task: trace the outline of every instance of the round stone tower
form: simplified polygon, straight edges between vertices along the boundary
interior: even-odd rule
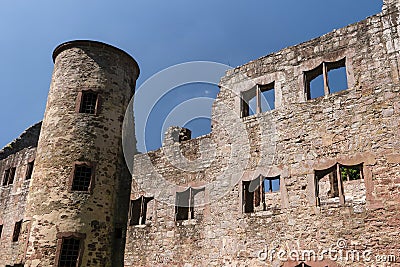
[[[123,255],[128,212],[131,177],[125,163],[122,148],[122,127],[125,111],[134,92],[139,72],[138,64],[130,55],[119,49],[103,43],[92,41],[72,41],[59,45],[53,53],[54,67],[46,109],[38,145],[34,171],[29,192],[25,222],[29,237],[25,266],[123,266]]]

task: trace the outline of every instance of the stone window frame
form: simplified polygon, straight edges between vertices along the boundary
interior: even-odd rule
[[[240,93],[240,114],[241,118],[244,118],[258,114],[264,113],[269,111],[262,111],[261,106],[261,94],[266,91],[273,90],[274,92],[274,102],[276,102],[277,96],[277,93],[275,89],[275,80],[271,81],[273,82],[265,83],[258,83],[253,87],[247,90]],[[250,116],[250,108],[249,103],[252,98],[256,97],[256,109],[254,114]],[[276,103],[275,104],[275,109],[276,107]],[[269,110],[270,111],[273,109]]]
[[[86,233],[70,232],[60,232],[56,234],[57,242],[56,250],[54,267],[58,267],[61,255],[61,252],[64,239],[68,239],[72,238],[80,240],[78,257],[77,262],[77,266],[80,266],[82,261],[82,257],[84,252],[84,246],[86,237]]]
[[[69,192],[80,193],[84,193],[89,194],[93,193],[95,182],[95,177],[96,165],[94,162],[86,161],[77,161],[73,163],[73,167],[72,170],[68,184],[68,188]],[[88,167],[91,168],[91,178],[89,186],[87,191],[82,191],[74,190],[72,189],[73,183],[75,176],[76,167],[78,166],[82,166],[83,165]]]
[[[341,60],[345,60],[346,72],[347,81],[348,89],[355,87],[355,82],[353,64],[353,58],[356,53],[355,53],[354,49],[346,49],[331,53],[327,53],[324,55],[305,61],[299,69],[295,71],[295,74],[299,75],[298,84],[300,88],[302,88],[303,101],[305,102],[310,100],[307,95],[306,84],[305,72],[316,69],[324,62],[338,62]],[[325,93],[324,96],[329,95]]]
[[[84,89],[78,92],[75,109],[75,112],[79,114],[83,114],[95,116],[99,115],[101,109],[101,105],[102,101],[101,100],[101,96],[99,90],[88,88],[90,89]],[[86,93],[88,92],[93,93],[97,95],[97,98],[95,110],[94,114],[81,112],[83,96],[85,92]]]

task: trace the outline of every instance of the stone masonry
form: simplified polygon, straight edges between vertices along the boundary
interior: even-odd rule
[[[400,96],[400,2],[393,0],[385,0],[381,13],[315,39],[274,53],[228,71],[220,82],[220,90],[212,109],[212,132],[191,140],[191,130],[175,126],[166,131],[162,149],[135,155],[132,176],[124,160],[122,133],[124,115],[134,91],[139,68],[135,60],[120,49],[102,43],[90,41],[74,41],[61,44],[53,53],[55,65],[43,122],[31,126],[18,138],[0,151],[0,266],[275,266],[283,267],[306,266],[400,266]],[[253,115],[249,113],[248,95],[260,102],[262,92],[273,89],[275,109],[267,110],[258,105]],[[346,89],[335,91],[329,72],[338,69],[345,69]],[[323,78],[323,96],[313,98],[314,82],[317,77]],[[302,256],[313,251],[317,257]]]

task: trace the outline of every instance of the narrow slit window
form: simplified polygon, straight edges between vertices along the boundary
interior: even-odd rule
[[[94,92],[90,91],[83,91],[82,94],[80,106],[80,110],[79,111],[80,113],[95,114],[97,110],[98,102],[98,94]]]
[[[9,186],[11,184],[13,184],[15,177],[16,171],[16,167],[14,167],[10,169],[9,178],[8,177],[8,182]]]
[[[8,170],[5,170],[3,178],[3,181],[2,185],[4,186],[8,185],[8,181],[10,174],[10,169],[6,169]]]
[[[72,187],[72,191],[89,191],[90,186],[92,181],[93,172],[92,167],[89,166],[85,164],[81,164],[83,165],[75,165],[74,178],[73,176]]]
[[[12,239],[13,242],[17,242],[19,239],[19,237],[21,232],[22,224],[22,220],[21,220],[17,222],[16,221],[14,228]]]
[[[130,214],[131,212],[130,219],[130,225],[144,225],[146,222],[147,211],[147,207],[149,202],[155,198],[153,197],[146,197],[142,196],[137,199],[131,201],[131,207]]]
[[[195,212],[194,208],[195,204],[195,196],[200,192],[206,191],[205,190],[205,188],[201,188],[197,189],[190,187],[188,189],[182,192],[176,192],[175,214],[175,217],[176,221],[187,220],[196,218],[195,217]]]
[[[34,161],[32,161],[28,163],[27,168],[25,179],[28,180],[30,180],[32,176],[34,164]]]
[[[61,267],[75,267],[77,266],[80,252],[80,245],[81,241],[80,239],[72,238],[63,238],[61,248],[61,250],[59,258],[59,262],[58,266]]]
[[[3,229],[3,225],[0,225],[0,237],[1,239]]]

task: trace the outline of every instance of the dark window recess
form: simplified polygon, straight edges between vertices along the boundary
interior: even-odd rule
[[[16,221],[14,228],[12,239],[13,242],[17,242],[19,238],[21,232],[22,224],[22,220],[17,222]]]
[[[10,174],[10,169],[6,169],[8,170],[5,170],[3,178],[3,181],[2,185],[4,186],[8,185],[8,181]]]
[[[80,109],[79,111],[80,113],[95,114],[96,112],[98,101],[98,94],[94,92],[90,91],[83,91],[80,105]]]
[[[8,184],[13,184],[16,172],[16,167],[14,167],[10,169],[10,172],[8,180]]]
[[[306,95],[307,99],[312,99],[326,95],[344,90],[348,88],[347,81],[346,67],[345,62],[345,57],[344,59],[334,62],[324,62],[320,65],[314,69],[309,71],[304,72],[305,87]]]
[[[143,225],[146,223],[147,207],[148,202],[149,202],[155,198],[153,197],[146,197],[142,196],[137,199],[131,201],[131,208],[130,213],[131,211],[130,218],[130,225]]]
[[[3,225],[0,225],[0,237],[1,239],[3,229]]]
[[[243,181],[243,191],[242,195],[243,199],[243,213],[250,213],[254,212],[255,208],[260,206],[262,203],[262,209],[266,211],[266,193],[275,192],[280,192],[280,176],[272,177],[264,177],[260,174],[257,178],[251,181]]]
[[[32,161],[28,163],[27,168],[26,175],[25,179],[28,180],[30,180],[32,176],[34,164],[34,161]]]
[[[256,96],[256,87],[254,87],[249,90],[242,93],[241,96],[241,117],[246,117],[252,115],[254,115],[256,112],[257,105]]]
[[[70,238],[63,238],[62,243],[58,266],[61,267],[76,267],[78,261],[80,249],[80,239]]]
[[[122,227],[119,227],[115,228],[115,238],[117,239],[121,239],[123,236],[123,231]]]
[[[176,221],[183,220],[194,219],[194,208],[195,204],[194,199],[196,194],[200,192],[205,191],[205,188],[194,189],[194,188],[189,187],[188,189],[182,192],[176,192],[175,214],[175,217]]]
[[[76,165],[73,179],[72,184],[72,190],[75,191],[87,191],[89,190],[92,178],[92,168],[86,165]]]

